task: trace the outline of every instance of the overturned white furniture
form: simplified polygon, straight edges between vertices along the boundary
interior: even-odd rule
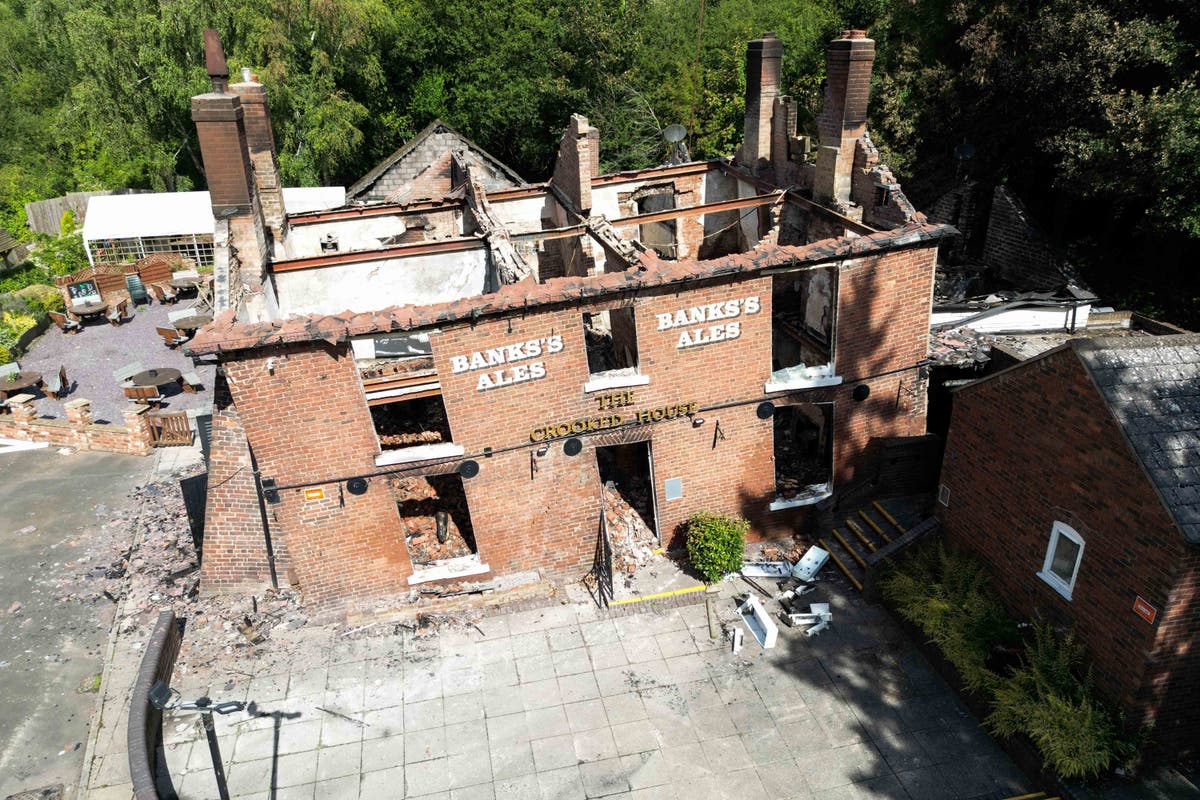
[[[829,559],[829,552],[817,546],[811,546],[791,570],[791,576],[805,582],[811,581]]]
[[[788,561],[758,561],[745,563],[740,571],[743,576],[753,578],[757,577],[766,578],[784,578],[791,575],[793,567]]]
[[[829,603],[814,603],[809,606],[809,613],[786,613],[785,616],[792,626],[800,626],[809,625],[813,626],[804,631],[804,635],[810,638],[820,633],[829,627],[832,621],[832,614]]]
[[[749,595],[738,610],[751,633],[764,649],[772,649],[776,644],[778,633],[778,628],[757,598],[753,595]]]

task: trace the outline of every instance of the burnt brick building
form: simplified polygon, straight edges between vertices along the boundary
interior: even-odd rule
[[[213,92],[192,99],[217,224],[216,319],[187,346],[193,355],[220,362],[201,581],[208,592],[254,588],[276,575],[299,585],[310,600],[338,605],[401,593],[428,581],[580,580],[594,562],[606,482],[618,487],[665,547],[678,546],[684,520],[700,510],[745,515],[761,539],[796,531],[815,505],[872,470],[881,439],[923,435],[930,305],[937,245],[955,230],[930,223],[912,208],[866,135],[865,114],[874,43],[860,31],[848,31],[828,46],[829,78],[815,159],[811,140],[797,135],[795,103],[779,93],[780,42],[771,34],[748,44],[745,140],[734,159],[681,163],[613,175],[598,175],[600,133],[579,115],[570,119],[550,181],[492,189],[468,158],[453,157],[453,191],[443,197],[287,215],[278,201],[278,173],[261,85],[228,85],[218,40],[208,40]]]
[[[1200,535],[1200,334],[1075,340],[956,390],[942,476],[939,516],[951,543],[980,557],[1010,609],[1025,618],[1037,615],[1075,631],[1089,650],[1096,688],[1126,709],[1134,726],[1154,725],[1153,738],[1164,753],[1194,754],[1200,737]]]

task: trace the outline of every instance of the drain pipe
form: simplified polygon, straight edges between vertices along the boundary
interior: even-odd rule
[[[261,478],[258,468],[257,462],[252,449],[247,441],[247,446],[250,456],[252,472],[254,478],[257,498],[262,523],[271,584],[273,589],[278,590],[278,584],[273,546],[266,506],[264,499]]]

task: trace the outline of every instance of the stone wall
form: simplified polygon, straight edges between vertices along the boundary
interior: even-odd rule
[[[98,424],[94,422],[89,399],[78,398],[65,403],[67,419],[38,419],[34,395],[14,395],[8,399],[8,413],[0,414],[0,438],[46,443],[53,447],[67,447],[79,450],[101,451],[135,455],[147,455],[153,450],[150,427],[145,416],[148,406],[129,405],[124,411],[124,425]]]

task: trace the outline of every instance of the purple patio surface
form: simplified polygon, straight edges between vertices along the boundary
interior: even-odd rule
[[[112,371],[134,362],[140,362],[144,368],[175,368],[184,373],[196,371],[204,388],[195,394],[183,392],[177,385],[160,388],[166,399],[163,408],[174,412],[211,407],[215,367],[211,365],[194,366],[191,359],[180,350],[168,349],[155,331],[155,327],[171,327],[167,317],[168,312],[187,307],[192,302],[186,299],[175,305],[154,304],[141,310],[133,309],[123,326],[113,327],[105,321],[88,321],[77,335],[66,335],[53,325],[31,345],[19,362],[22,369],[36,371],[48,376],[65,365],[71,388],[61,401],[39,394],[36,405],[40,417],[66,418],[63,402],[81,398],[91,400],[94,420],[123,424],[122,409],[129,405]]]

